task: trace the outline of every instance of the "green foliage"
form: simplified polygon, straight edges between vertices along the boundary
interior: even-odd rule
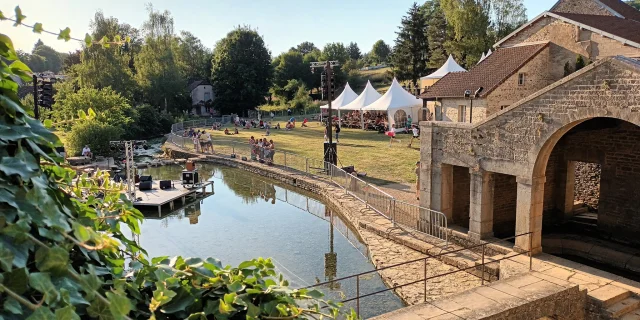
[[[567,76],[574,72],[574,70],[570,63],[567,61],[564,66],[564,76]]]
[[[630,0],[625,2],[627,3],[627,4],[638,10],[640,10],[640,0]]]
[[[120,138],[124,132],[124,130],[118,126],[113,125],[94,119],[89,120],[79,121],[74,124],[68,136],[66,146],[70,155],[79,155],[85,145],[89,145],[93,153],[97,155],[110,155],[110,149],[109,142],[111,141],[120,140]]]
[[[340,63],[344,63],[350,57],[343,43],[336,42],[334,43],[327,43],[323,49],[321,54],[320,60],[325,61],[337,61]]]
[[[495,34],[497,40],[501,39],[510,34],[523,24],[527,22],[527,17],[526,8],[524,5],[523,0],[492,0],[491,5],[493,21],[493,27]]]
[[[293,97],[289,102],[290,107],[295,110],[302,110],[306,109],[311,106],[312,102],[313,102],[311,98],[308,93],[308,91],[303,83],[296,88]],[[294,90],[294,87],[287,85],[286,89],[290,90]]]
[[[480,1],[476,0],[441,0],[441,5],[447,21],[451,26],[454,35],[445,43],[446,51],[454,55],[458,62],[468,69],[476,64],[480,60],[482,53],[486,52],[490,47],[494,40],[490,34],[490,2],[485,0]]]
[[[358,46],[357,43],[353,42],[350,42],[346,49],[347,49],[347,53],[350,60],[357,60],[363,57]]]
[[[277,91],[287,85],[289,80],[297,80],[301,81],[310,87],[313,83],[313,75],[310,70],[310,65],[304,62],[302,54],[293,50],[282,54],[273,59],[273,64],[274,70],[273,85]]]
[[[42,57],[44,62],[44,70],[41,71],[51,71],[57,73],[61,71],[63,65],[61,55],[56,51],[52,48],[39,41],[34,48],[31,55]]]
[[[576,61],[575,64],[575,69],[573,70],[577,71],[585,67],[585,61],[582,55],[577,55]]]
[[[307,42],[303,42],[295,47],[296,48],[291,48],[294,49],[296,51],[300,52],[303,56],[319,49],[311,42],[305,41]]]
[[[387,63],[390,55],[391,55],[391,50],[390,46],[386,44],[383,40],[379,40],[375,42],[370,53],[369,58],[373,64],[378,64]]]
[[[212,84],[216,97],[214,101],[214,107],[224,114],[233,113],[242,114],[245,110],[250,110],[264,103],[265,99],[268,94],[273,76],[273,68],[270,53],[266,47],[263,39],[256,31],[246,27],[238,27],[227,34],[225,38],[217,42],[213,53],[212,64]]]
[[[182,78],[190,80],[204,80],[210,78],[211,66],[211,51],[202,44],[200,40],[191,33],[186,31],[182,31],[178,40],[178,46],[176,52],[176,59],[179,65]]]
[[[448,57],[448,54],[445,48],[445,44],[449,38],[451,31],[447,24],[444,14],[440,5],[440,0],[430,2],[426,2],[424,12],[428,12],[430,13],[427,17],[427,38],[429,46],[429,51],[430,53],[427,67],[433,69],[438,69],[445,63]]]
[[[314,290],[292,290],[281,276],[277,277],[270,259],[257,259],[241,263],[237,268],[225,267],[215,259],[164,257],[148,259],[146,252],[126,236],[139,234],[142,215],[123,194],[123,185],[110,182],[108,173],[99,171],[91,178],[85,175],[77,177],[74,171],[58,164],[60,159],[53,149],[60,145],[60,140],[40,123],[27,115],[17,97],[17,85],[10,76],[19,76],[28,81],[28,68],[20,62],[8,36],[0,34],[0,129],[0,256],[0,289],[3,299],[2,319],[239,319],[256,320],[262,318],[299,319],[323,317],[337,318],[339,304],[320,301],[321,293]],[[90,127],[108,126],[97,122],[91,109],[89,118],[81,112],[80,119]],[[353,312],[346,315],[347,319],[355,319]],[[25,17],[17,12],[16,19],[21,20]]]
[[[407,13],[402,19],[400,30],[396,33],[398,34],[391,59],[391,63],[394,74],[399,81],[410,80],[415,87],[421,75],[426,74],[427,64],[427,60],[429,53],[429,45],[426,31],[427,27],[427,22],[421,7],[414,3]]]

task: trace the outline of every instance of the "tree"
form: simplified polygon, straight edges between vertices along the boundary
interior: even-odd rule
[[[305,66],[310,66],[311,62],[321,61],[321,57],[322,53],[319,49],[315,49],[308,53],[303,56],[303,62]],[[321,72],[315,72],[310,75],[310,80],[305,83],[307,83],[307,87],[311,89],[315,88],[319,88],[321,85]]]
[[[496,35],[496,39],[502,39],[514,31],[527,21],[527,17],[526,8],[523,3],[523,0],[492,0],[492,6],[493,28]]]
[[[211,70],[211,51],[202,44],[200,40],[191,33],[186,31],[181,31],[180,37],[178,40],[178,46],[176,54],[176,58],[179,64],[182,77],[188,80],[196,80],[209,79]]]
[[[585,61],[582,55],[577,55],[576,61],[575,64],[575,69],[573,70],[577,71],[585,67]]]
[[[72,52],[71,52],[67,55],[63,61],[63,69],[65,72],[69,72],[71,70],[72,66],[81,64],[81,58],[82,52],[81,50],[77,50]]]
[[[310,82],[311,74],[309,64],[304,64],[303,55],[296,51],[290,51],[277,56],[273,61],[274,73],[273,82],[274,86],[284,87],[288,82],[288,81],[293,79],[303,81],[306,83]]]
[[[446,18],[452,29],[452,37],[446,41],[445,46],[446,51],[455,56],[461,64],[468,69],[476,64],[480,59],[482,54],[490,48],[493,40],[488,31],[491,25],[490,18],[490,4],[489,0],[439,0]]]
[[[426,2],[424,6],[430,6],[430,8],[424,11],[430,11],[430,14],[427,18],[427,38],[429,45],[429,57],[427,67],[434,69],[439,68],[446,62],[448,55],[444,45],[447,41],[450,33],[449,28],[446,22],[444,14],[440,6],[440,0],[433,0],[435,1]]]
[[[357,44],[358,43],[352,42],[351,41],[347,48],[347,53],[350,59],[353,60],[358,60],[363,57]]]
[[[383,40],[377,40],[379,41],[375,42],[370,53],[370,58],[373,62],[377,64],[384,63],[388,62],[389,57],[391,54],[391,50],[390,46],[386,44]]]
[[[417,86],[418,80],[422,74],[426,73],[426,64],[429,54],[429,46],[426,31],[427,26],[425,16],[421,8],[415,2],[406,14],[402,19],[400,29],[397,33],[397,38],[395,41],[394,51],[391,58],[394,75],[401,81],[406,80],[410,80],[414,87]]]
[[[145,43],[140,52],[135,58],[136,73],[136,79],[143,92],[143,100],[155,106],[163,106],[165,111],[169,111],[168,107],[171,103],[173,112],[181,112],[183,107],[175,108],[174,102],[179,102],[186,88],[186,82],[180,70],[176,52],[178,48],[178,40],[174,34],[173,19],[168,11],[161,12],[155,11],[150,4],[148,8],[149,18],[143,23],[143,29],[145,33]]]
[[[213,53],[212,64],[212,85],[217,97],[214,101],[214,107],[224,113],[232,112],[239,113],[252,109],[262,104],[267,96],[273,75],[273,68],[270,53],[266,47],[263,38],[256,31],[246,26],[239,27],[228,33],[226,37],[217,42]]]
[[[628,4],[634,8],[638,10],[640,10],[640,0],[630,0],[626,2]]]
[[[320,59],[324,61],[337,61],[340,63],[344,63],[349,57],[347,50],[343,44],[338,42],[332,43],[327,43],[323,49]]]
[[[32,52],[32,55],[41,56],[44,60],[44,67],[45,71],[50,71],[56,73],[61,71],[63,66],[62,59],[59,53],[52,48],[46,45],[39,39]]]
[[[315,50],[318,50],[318,48],[311,42],[306,41],[296,46],[295,50],[301,53],[303,56]]]
[[[110,50],[105,50],[99,46],[85,47],[81,55],[81,64],[73,66],[71,70],[76,74],[78,83],[82,87],[101,88],[110,87],[125,97],[132,99],[138,90],[138,87],[134,79],[133,72],[130,66],[130,57],[127,53],[131,50],[134,45],[133,39],[128,45],[115,47]],[[116,18],[111,17],[107,18],[102,12],[97,12],[94,17],[91,23],[92,35],[93,39],[115,39],[116,37],[125,38],[134,35],[131,27],[125,24],[120,24]]]

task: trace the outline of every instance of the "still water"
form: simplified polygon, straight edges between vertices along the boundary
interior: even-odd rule
[[[274,181],[234,168],[202,164],[199,168],[200,175],[214,182],[213,195],[158,218],[156,211],[145,214],[146,219],[141,227],[140,243],[151,256],[214,257],[221,260],[224,265],[237,265],[243,261],[258,257],[271,257],[278,272],[283,274],[292,287],[303,287],[374,269],[368,258],[367,248],[350,228],[326,206],[311,196],[302,194]],[[401,300],[390,291],[361,299],[360,304],[361,317],[371,317],[403,307]],[[356,297],[356,279],[352,278],[319,288],[331,300],[341,300]],[[142,175],[152,175],[154,180],[168,179],[179,180],[182,168],[178,166],[166,166],[141,170]],[[386,288],[377,272],[360,277],[360,294],[372,293]],[[347,304],[355,309],[355,302]]]

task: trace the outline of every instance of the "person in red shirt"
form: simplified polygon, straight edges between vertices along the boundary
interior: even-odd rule
[[[303,120],[302,127],[309,127],[307,125],[308,119],[306,118]]]

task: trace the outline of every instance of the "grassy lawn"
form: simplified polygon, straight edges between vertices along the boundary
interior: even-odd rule
[[[407,147],[411,136],[403,134],[397,136],[403,143],[393,143],[392,147],[389,147],[389,138],[377,132],[343,128],[340,134],[340,142],[338,146],[339,165],[354,165],[357,171],[367,173],[365,180],[381,185],[393,183],[414,182],[416,178],[414,172],[415,162],[419,160],[419,141],[415,141],[412,148]],[[324,127],[318,122],[310,122],[310,127],[301,129],[299,122],[293,131],[279,130],[272,130],[269,139],[273,139],[277,150],[283,150],[311,158],[322,159],[323,155]],[[239,129],[239,135],[224,135],[224,131],[214,131],[208,130],[211,134],[213,140],[227,140],[247,142],[251,136],[258,138],[264,137],[265,130],[255,129]],[[279,124],[284,127],[287,122],[283,121]],[[274,126],[277,122],[271,122]]]

